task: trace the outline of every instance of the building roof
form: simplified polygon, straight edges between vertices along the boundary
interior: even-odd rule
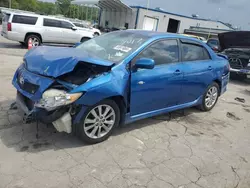
[[[232,30],[233,29],[233,30],[235,29],[231,27],[227,25],[221,21],[212,20],[210,19],[200,18],[188,16],[183,15],[170,12],[165,11],[157,8],[158,9],[149,8],[141,6],[129,6],[132,8],[136,8],[141,9],[148,10],[161,13],[166,14],[168,14],[181,17],[186,18],[192,19],[195,20],[209,21],[214,22],[220,23],[226,26],[230,29]]]
[[[124,11],[132,11],[131,7],[127,5],[120,0],[75,0],[71,2],[73,3],[72,4],[84,5],[89,4],[95,5],[103,9],[109,10]]]

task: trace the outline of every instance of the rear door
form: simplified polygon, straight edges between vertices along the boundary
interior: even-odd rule
[[[65,43],[65,40],[63,36],[62,35],[61,21],[55,19],[45,18],[44,17],[43,24],[44,28],[43,37],[43,42],[60,43]]]
[[[209,53],[205,47],[201,44],[199,42],[193,41],[186,39],[181,39],[181,47],[182,59],[184,75],[184,79],[181,94],[182,92],[182,98],[181,96],[180,104],[184,104],[186,103],[193,102],[203,95],[208,85],[212,83],[214,76],[213,71],[215,68],[215,63],[211,58]]]

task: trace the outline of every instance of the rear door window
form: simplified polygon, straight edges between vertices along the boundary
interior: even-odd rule
[[[210,56],[207,50],[202,46],[196,45],[197,44],[182,43],[181,47],[182,53],[182,60],[185,61],[192,61],[205,60],[209,60],[210,58]]]
[[[44,18],[44,20],[43,25],[49,27],[61,27],[61,22],[58,20]]]
[[[31,25],[35,25],[37,21],[38,17],[27,16],[19,15],[14,15],[12,21],[12,23],[26,24]]]

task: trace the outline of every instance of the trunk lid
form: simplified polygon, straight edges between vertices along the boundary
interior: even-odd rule
[[[234,32],[230,32],[222,33],[218,35],[220,43],[221,51],[224,51],[225,49],[234,48],[250,48],[250,31],[232,31]]]
[[[114,65],[114,63],[112,62],[106,61],[93,56],[89,53],[76,48],[65,48],[42,46],[43,47],[38,47],[34,48],[27,52],[25,56],[24,55],[24,59],[26,63],[26,68],[30,71],[37,74],[51,77],[55,78],[70,72],[74,70],[75,66],[80,62],[88,63],[93,64],[110,67]]]

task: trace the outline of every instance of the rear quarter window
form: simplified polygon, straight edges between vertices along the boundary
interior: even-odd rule
[[[12,23],[26,24],[29,25],[35,25],[37,21],[38,17],[27,16],[19,15],[14,15],[12,21]]]

